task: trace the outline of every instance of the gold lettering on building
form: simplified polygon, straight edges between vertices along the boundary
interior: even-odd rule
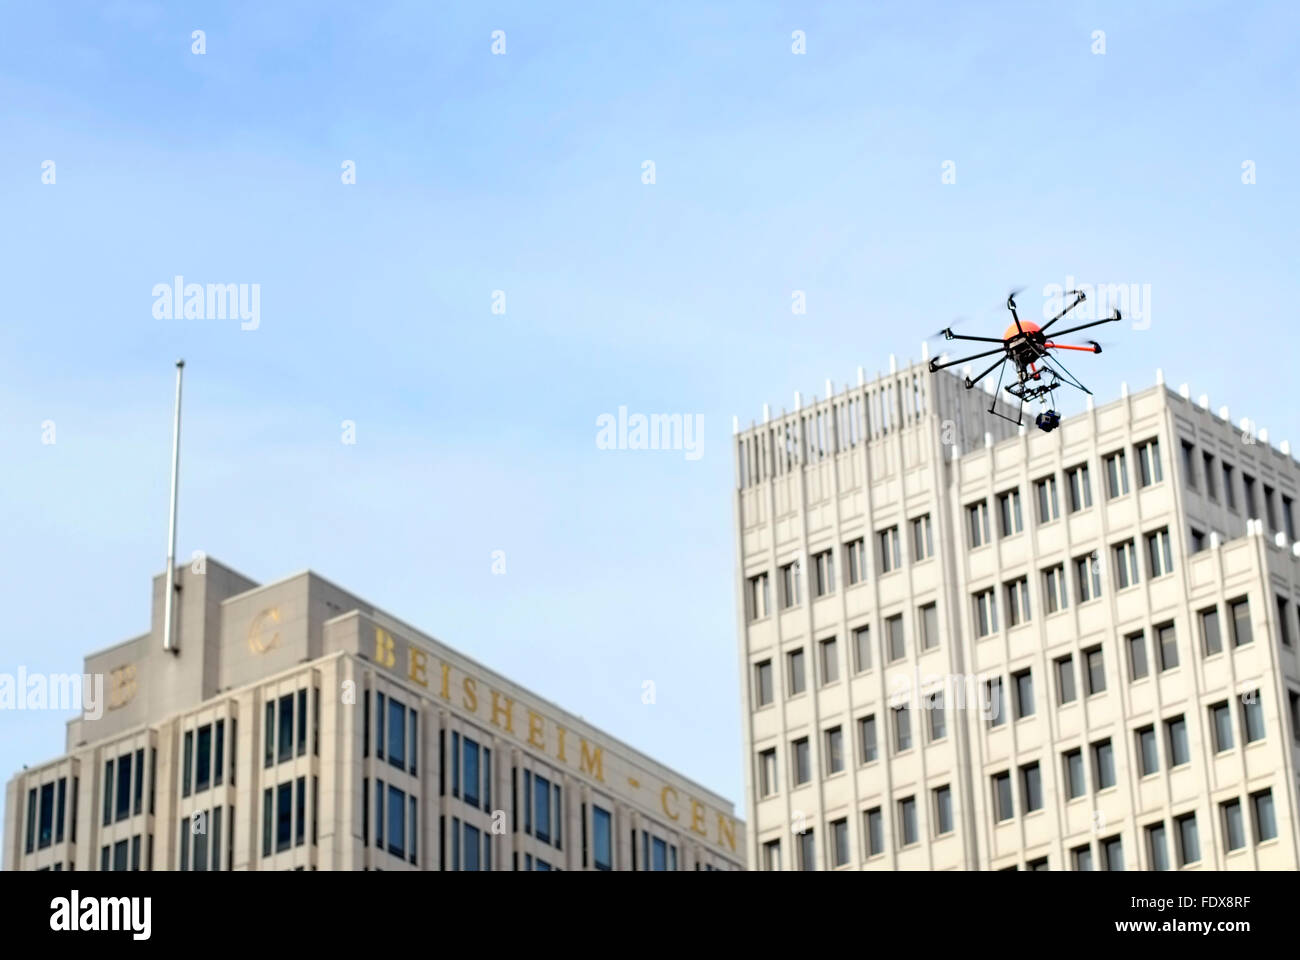
[[[440,696],[445,700],[449,700],[449,692],[450,668],[449,664],[443,663],[441,666],[441,685]]]
[[[129,703],[136,693],[136,668],[134,664],[128,664],[110,671],[109,677],[110,687],[108,706],[109,710],[117,709]]]
[[[279,645],[280,636],[277,627],[280,622],[280,613],[278,608],[270,608],[260,612],[255,616],[250,624],[247,638],[250,651],[255,654],[260,654]]]
[[[580,738],[581,750],[580,768],[581,772],[594,776],[600,782],[604,783],[603,770],[603,748],[596,747],[594,753],[589,753],[589,744],[584,738]]]
[[[477,713],[478,702],[476,690],[476,682],[474,678],[467,676],[463,678],[464,707],[472,713]]]
[[[704,828],[704,818],[705,808],[701,805],[692,797],[690,801],[691,809],[691,820],[690,829],[694,832],[702,836],[707,836],[706,832]]]
[[[375,658],[377,663],[390,668],[395,665],[394,638],[381,628],[376,626],[376,643]]]
[[[718,834],[718,839],[719,845],[725,839],[730,849],[734,852],[736,848],[735,829],[735,825],[734,820],[726,818],[720,813],[717,814]]]
[[[528,709],[528,744],[545,750],[545,742],[542,738],[543,732],[543,720],[542,716]]]
[[[513,702],[511,698],[503,698],[494,690],[491,695],[492,699],[492,705],[491,724],[501,726],[498,720],[499,715],[504,715],[506,720],[504,729],[508,732],[514,733],[512,712]],[[500,705],[502,698],[504,701],[504,707]]]
[[[408,644],[409,679],[422,687],[427,687],[428,683],[427,676],[427,655],[416,647]]]
[[[565,738],[567,731],[561,726],[557,725],[558,739],[557,759],[562,762],[567,762],[565,750]]]
[[[671,786],[665,785],[661,791],[661,804],[664,812],[671,820],[676,821],[679,819],[679,814],[669,808],[669,794],[671,794],[674,802],[677,803],[677,791]]]

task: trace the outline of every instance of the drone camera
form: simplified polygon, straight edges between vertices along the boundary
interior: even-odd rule
[[[1037,426],[1045,432],[1050,432],[1060,425],[1060,416],[1058,412],[1054,410],[1047,410],[1037,415],[1035,422]]]

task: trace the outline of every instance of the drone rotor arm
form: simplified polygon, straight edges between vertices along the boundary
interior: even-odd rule
[[[930,360],[929,365],[930,372],[937,372],[943,369],[993,355],[999,353],[1004,353],[1004,349],[1000,348],[945,362],[941,362],[936,358]]]
[[[1040,332],[1044,332],[1051,326],[1062,318],[1086,299],[1085,295],[1079,291],[1071,291],[1075,296],[1074,301],[1059,311],[1057,315],[1052,318],[1040,328]]]
[[[1094,326],[1107,323],[1116,322],[1122,318],[1118,316],[1115,316],[1093,321],[1063,330],[1054,332],[1056,336],[1062,336]]]

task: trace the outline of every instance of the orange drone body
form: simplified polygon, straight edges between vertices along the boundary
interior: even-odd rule
[[[1008,327],[1004,333],[1003,339],[1006,340],[1020,335],[1021,328],[1025,334],[1036,333],[1040,331],[1039,325],[1029,321],[1020,321],[1019,327],[1014,323]]]

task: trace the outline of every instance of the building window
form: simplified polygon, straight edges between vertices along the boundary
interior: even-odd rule
[[[883,575],[901,568],[901,560],[898,527],[892,526],[878,533],[878,541],[880,557],[879,569]]]
[[[868,625],[855,628],[852,633],[855,665],[855,672],[860,673],[870,669],[871,663],[870,631]]]
[[[1288,690],[1288,694],[1293,735],[1293,738],[1300,743],[1300,694],[1293,690]],[[75,800],[76,792],[74,779],[74,811],[75,809]],[[73,821],[75,829],[75,817]]]
[[[1040,768],[1037,761],[1020,767],[1021,781],[1022,803],[1024,811],[1028,813],[1042,809],[1043,805]]]
[[[1063,753],[1064,769],[1067,791],[1067,799],[1076,799],[1084,796],[1086,792],[1086,785],[1082,753],[1080,749],[1075,749]]]
[[[1141,630],[1126,637],[1131,681],[1136,681],[1147,677],[1149,673],[1147,661],[1145,635]]]
[[[1215,753],[1221,753],[1232,749],[1234,745],[1232,726],[1231,712],[1227,702],[1223,701],[1209,707]]]
[[[1168,740],[1170,767],[1174,768],[1190,762],[1186,720],[1180,715],[1165,721]]]
[[[197,754],[195,764],[195,780],[194,793],[200,793],[209,789],[211,782],[211,763],[212,729],[210,723],[199,728],[197,732]]]
[[[992,587],[973,594],[975,610],[977,637],[984,637],[989,636],[998,631],[995,595]]]
[[[794,761],[795,787],[811,781],[810,756],[810,751],[808,738],[804,737],[793,742],[792,746]]]
[[[1006,714],[1004,707],[1002,684],[1001,678],[994,678],[987,681],[985,687],[989,724],[989,728],[1001,726],[1005,722]]]
[[[1263,496],[1267,523],[1270,533],[1275,533],[1279,530],[1275,510],[1275,504],[1274,489],[1265,483],[1263,486]]]
[[[1071,850],[1071,854],[1073,862],[1073,867],[1075,871],[1093,871],[1092,849],[1090,845],[1085,844]]]
[[[1159,767],[1157,743],[1154,727],[1149,725],[1136,730],[1140,773],[1143,777],[1158,772]]]
[[[1146,541],[1150,574],[1153,579],[1170,573],[1173,569],[1173,565],[1169,532],[1167,528],[1162,528],[1146,535]]]
[[[1242,646],[1251,643],[1253,639],[1249,610],[1248,598],[1243,597],[1229,603],[1232,628],[1232,635],[1234,646]]]
[[[1296,540],[1295,532],[1296,532],[1294,517],[1293,499],[1283,494],[1281,498],[1284,531],[1288,540],[1292,542]]]
[[[931,602],[920,607],[918,611],[918,624],[922,649],[926,650],[933,649],[939,646],[939,629],[937,617],[937,607],[935,603]]]
[[[815,851],[814,830],[808,829],[799,835],[799,868],[803,871],[816,871]]]
[[[759,762],[761,795],[765,797],[775,795],[777,788],[776,748],[770,748],[759,753]]]
[[[388,760],[391,765],[399,769],[406,770],[406,708],[404,704],[389,696],[387,724],[388,735],[387,748]]]
[[[835,581],[833,555],[833,551],[828,549],[817,554],[813,558],[815,573],[815,581],[816,597],[831,595],[835,589]]]
[[[1271,789],[1266,789],[1250,795],[1256,840],[1257,844],[1276,838],[1277,833]]]
[[[1286,599],[1280,596],[1276,596],[1277,614],[1280,640],[1283,645],[1288,647],[1292,646],[1292,634],[1290,608]]]
[[[36,833],[37,796],[37,788],[30,788],[27,797],[26,809],[27,813],[25,853],[30,854],[35,851]]]
[[[1115,786],[1115,774],[1113,748],[1111,742],[1108,738],[1092,744],[1094,781],[1098,791]]]
[[[930,721],[930,737],[932,743],[946,738],[946,719],[944,697],[943,690],[938,690],[927,697],[928,710]]]
[[[1112,556],[1115,564],[1117,589],[1124,589],[1139,583],[1138,564],[1134,539],[1128,539],[1112,547]]]
[[[1220,804],[1225,846],[1229,852],[1244,848],[1246,843],[1240,800],[1233,799]]]
[[[276,849],[277,853],[290,849],[292,838],[292,812],[293,808],[292,783],[282,783],[276,789],[276,818],[275,829]]]
[[[1059,706],[1073,701],[1077,698],[1072,654],[1055,659],[1058,700]]]
[[[1077,512],[1092,506],[1092,499],[1088,465],[1084,463],[1066,471],[1067,486],[1069,498],[1069,509],[1071,513]]]
[[[804,653],[803,648],[787,653],[787,666],[789,689],[790,696],[796,696],[805,692]]]
[[[767,841],[763,845],[763,857],[764,869],[768,871],[778,871],[781,869],[780,854],[780,840]]]
[[[1199,838],[1195,813],[1190,813],[1176,818],[1175,823],[1179,840],[1179,855],[1180,867],[1200,861]]]
[[[770,705],[773,701],[772,661],[768,659],[756,664],[754,669],[755,681],[755,698],[759,707]]]
[[[924,514],[911,521],[913,548],[913,559],[918,562],[932,557],[934,552],[931,519],[930,514]]]
[[[847,819],[842,818],[831,823],[831,829],[833,864],[836,868],[849,863],[849,840]]]
[[[1007,620],[1008,627],[1015,627],[1030,620],[1029,590],[1026,577],[1021,577],[1004,584],[1006,598]]]
[[[780,568],[781,580],[781,600],[783,609],[787,609],[798,605],[801,601],[801,564],[796,560]]]
[[[1042,572],[1046,607],[1046,613],[1050,615],[1067,608],[1068,602],[1063,565],[1059,564],[1048,568]]]
[[[876,761],[878,757],[878,750],[876,726],[876,721],[874,715],[869,715],[858,719],[858,725],[861,763],[866,764]]]
[[[182,775],[182,798],[190,796],[193,788],[193,752],[194,732],[186,729],[183,740]]]
[[[533,779],[534,835],[539,842],[551,844],[552,822],[551,793],[551,785],[550,780],[534,772]]]
[[[1163,822],[1158,822],[1145,827],[1149,859],[1152,871],[1165,871],[1169,869],[1165,827]]]
[[[1201,552],[1206,548],[1206,540],[1204,532],[1194,527],[1190,528],[1190,553],[1195,554]]]
[[[609,812],[598,806],[593,805],[592,810],[593,832],[593,863],[597,869],[607,871],[612,870],[612,845],[611,816]]]
[[[1140,487],[1144,488],[1163,481],[1158,439],[1154,438],[1136,446],[1135,450],[1139,469],[1139,481]]]
[[[296,731],[297,735],[297,756],[303,756],[306,752],[306,731],[308,719],[307,712],[307,688],[302,688],[297,691]]]
[[[1038,510],[1038,521],[1043,524],[1051,522],[1059,518],[1060,514],[1056,475],[1052,475],[1035,481],[1035,487]]]
[[[842,741],[842,730],[839,725],[825,731],[825,745],[827,760],[828,773],[833,774],[842,772],[844,768]]]
[[[991,543],[988,509],[986,500],[981,500],[967,506],[969,536],[972,549]]]
[[[747,600],[751,622],[768,617],[770,611],[768,574],[764,573],[748,578]]]
[[[933,789],[935,823],[937,836],[943,836],[953,831],[952,801],[950,788],[946,785]]]
[[[1154,626],[1156,648],[1159,654],[1161,672],[1176,668],[1179,664],[1178,652],[1175,629],[1172,621]]]
[[[1121,837],[1118,835],[1101,841],[1105,871],[1124,871],[1124,866]]]
[[[130,816],[130,803],[132,756],[129,752],[117,758],[116,821],[120,821]]]
[[[1259,689],[1243,694],[1241,698],[1243,719],[1242,724],[1245,735],[1245,743],[1252,743],[1265,739],[1265,725]]]
[[[1256,508],[1256,499],[1255,495],[1256,483],[1255,479],[1251,476],[1243,472],[1242,476],[1243,486],[1243,496],[1248,517],[1253,518],[1258,518],[1258,514]]]
[[[819,646],[821,677],[823,686],[839,680],[838,669],[837,642],[834,637],[820,641]]]
[[[908,797],[899,801],[899,814],[902,836],[902,847],[908,847],[918,842],[919,838],[915,797]]]
[[[1214,456],[1209,453],[1203,453],[1203,458],[1204,477],[1207,497],[1213,500],[1218,501],[1217,492],[1215,482],[1215,478],[1216,474],[1215,469]]]
[[[868,844],[868,857],[880,856],[884,852],[883,829],[883,818],[881,808],[877,807],[865,811],[866,832]]]
[[[1198,612],[1204,655],[1209,656],[1222,652],[1222,644],[1217,607],[1209,607]]]
[[[1006,771],[993,775],[992,781],[995,816],[998,822],[1006,821],[1014,818],[1014,810],[1010,772]]]
[[[1235,495],[1235,486],[1233,476],[1233,467],[1225,462],[1222,466],[1224,500],[1227,507],[1235,512],[1236,508]]]
[[[277,762],[284,762],[292,758],[293,754],[293,694],[287,694],[279,697],[278,708],[278,757]]]
[[[844,548],[847,559],[848,577],[848,582],[850,586],[866,581],[866,575],[865,538],[858,538],[846,544]]]
[[[1091,696],[1104,692],[1106,687],[1103,653],[1101,645],[1082,651],[1085,662],[1087,685],[1087,694]]]
[[[40,790],[40,821],[38,838],[38,849],[45,849],[52,844],[54,812],[54,783],[43,784]]]
[[[1033,715],[1035,711],[1032,676],[1030,668],[1014,673],[1011,677],[1016,697],[1016,719],[1023,719]]]
[[[910,717],[910,712],[907,706],[903,705],[892,709],[895,737],[895,747],[896,753],[901,753],[911,749],[912,745],[912,739]]]
[[[904,659],[906,655],[903,622],[902,614],[898,614],[886,619],[886,628],[891,662]]]
[[[1000,532],[1002,537],[1008,537],[1021,533],[1023,529],[1023,519],[1020,493],[1019,488],[1014,488],[998,495],[1000,522]]]
[[[1079,603],[1085,603],[1101,597],[1101,587],[1100,566],[1095,553],[1074,559]]]
[[[1195,454],[1195,446],[1187,441],[1181,441],[1182,457],[1182,463],[1187,487],[1192,490],[1197,490]]]
[[[63,843],[65,834],[67,778],[62,776],[57,782],[58,786],[57,810],[55,821],[55,835],[54,842],[59,844]],[[74,821],[76,816],[75,795],[75,779],[74,782],[74,803],[72,812]],[[138,757],[142,754],[142,750],[137,752]],[[137,796],[137,814],[139,801]]]
[[[1107,481],[1107,493],[1109,500],[1129,493],[1129,485],[1125,450],[1120,450],[1105,457],[1105,461]]]
[[[482,779],[480,771],[480,749],[478,743],[467,735],[461,737],[463,758],[462,766],[463,772],[463,799],[466,804],[477,807],[480,801],[479,792]]]

